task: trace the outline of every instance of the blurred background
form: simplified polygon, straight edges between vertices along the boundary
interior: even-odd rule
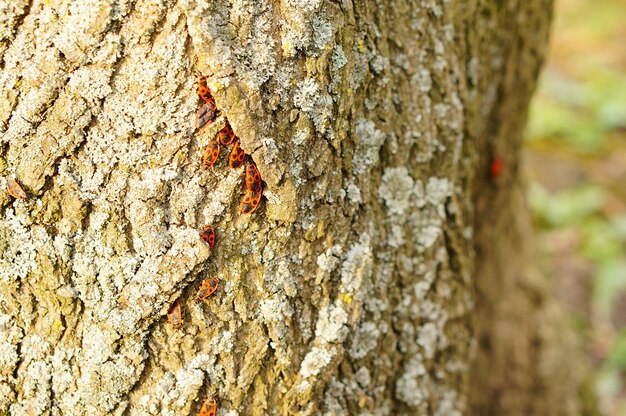
[[[539,267],[548,275],[555,294],[566,310],[572,324],[584,338],[586,350],[594,367],[593,381],[602,413],[611,416],[626,416],[626,0],[557,0],[549,56],[532,104],[526,136],[525,174],[529,184],[528,198],[535,225],[535,235]]]

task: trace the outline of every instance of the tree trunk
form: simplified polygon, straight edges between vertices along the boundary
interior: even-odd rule
[[[197,412],[206,397],[215,397],[222,415],[309,414],[549,414],[556,395],[542,387],[535,359],[541,348],[533,342],[533,293],[518,288],[524,268],[524,212],[518,184],[521,137],[528,102],[543,57],[551,11],[551,0],[509,0],[497,2],[455,0],[321,1],[91,0],[6,0],[2,7],[0,105],[3,181],[14,177],[29,194],[25,202],[2,194],[0,289],[0,411],[14,415],[183,415]],[[211,171],[200,166],[202,150],[225,124],[226,116],[265,181],[261,208],[251,215],[240,215],[243,171],[226,167],[227,147]],[[192,122],[199,104],[193,71],[207,74],[220,112],[216,122],[198,131]],[[201,281],[209,276],[219,278],[219,290],[204,302],[193,301]],[[176,298],[181,301],[184,324],[176,329],[164,317]],[[198,234],[206,224],[216,229],[216,244],[212,252]],[[504,173],[495,179],[487,175],[493,157],[504,157]]]

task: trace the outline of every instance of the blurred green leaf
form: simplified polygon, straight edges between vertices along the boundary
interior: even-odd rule
[[[610,314],[613,303],[618,295],[626,289],[626,259],[622,258],[617,260],[604,263],[599,265],[593,281],[593,286],[594,302],[596,311],[606,316]]]
[[[626,76],[622,73],[614,70],[606,69],[599,69],[592,72],[589,77],[589,89],[590,93],[588,107],[593,110],[595,117],[603,128],[607,130],[626,127]]]
[[[605,361],[597,374],[597,378],[596,387],[599,394],[602,397],[618,396],[622,388],[623,384],[621,377],[620,371]]]
[[[611,353],[609,359],[612,365],[617,367],[621,369],[626,369],[626,330],[621,330],[617,335],[614,343],[611,349]]]
[[[607,221],[600,218],[591,218],[582,224],[583,241],[581,249],[586,256],[592,260],[599,262],[611,261],[620,256],[623,250],[623,236],[620,229],[616,227],[612,221]]]
[[[531,142],[549,139],[561,141],[568,146],[572,146],[577,150],[583,152],[595,152],[601,147],[604,142],[604,130],[593,118],[567,107],[546,99],[538,98],[531,104],[530,116],[526,138]]]
[[[529,142],[548,139],[561,141],[581,152],[595,152],[603,145],[606,134],[613,129],[626,127],[626,76],[618,71],[598,68],[590,73],[585,85],[555,73],[546,73],[541,84],[542,95],[536,97],[531,106],[527,135]]]
[[[564,106],[584,108],[588,102],[589,90],[587,86],[581,82],[570,79],[554,71],[547,71],[542,75],[541,82],[541,90],[544,95],[552,99],[558,104]]]
[[[612,219],[612,223],[615,229],[615,230],[618,234],[623,242],[626,243],[626,215],[620,215],[613,218]]]
[[[553,39],[548,65],[541,76],[538,93],[533,99],[526,133],[531,153],[550,156],[539,160],[564,160],[564,165],[578,163],[583,174],[568,181],[554,180],[548,182],[559,192],[551,192],[537,184],[532,184],[528,192],[528,199],[534,216],[541,230],[568,226],[580,242],[578,250],[568,255],[593,264],[592,297],[593,309],[598,314],[591,323],[601,329],[597,336],[606,336],[611,327],[611,312],[618,295],[626,291],[626,217],[623,206],[626,202],[620,165],[624,166],[623,152],[626,148],[621,130],[626,128],[626,75],[624,71],[626,10],[624,0],[559,0],[556,5]],[[614,342],[606,358],[596,369],[597,380],[596,390],[608,416],[626,415],[626,378],[626,328],[622,327],[610,335]],[[592,177],[601,181],[601,185],[591,187],[580,182]],[[546,172],[562,167],[555,165],[546,168],[533,177],[546,178]]]
[[[578,224],[587,217],[596,212],[603,206],[604,200],[604,192],[599,186],[588,185],[558,193],[554,195],[550,195],[544,187],[537,183],[532,183],[529,188],[528,195],[528,199],[531,210],[534,214],[550,226],[555,227]]]
[[[570,15],[567,20],[563,22],[563,27],[572,27],[580,29],[584,29],[588,33],[587,37],[592,37],[610,39],[623,25],[623,18],[624,13],[622,0],[588,0],[581,2],[576,12]]]

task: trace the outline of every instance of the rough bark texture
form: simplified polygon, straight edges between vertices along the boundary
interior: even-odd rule
[[[550,392],[539,390],[531,323],[520,320],[533,307],[531,295],[515,286],[523,266],[521,226],[498,252],[488,249],[505,236],[489,234],[516,224],[517,164],[526,108],[544,51],[552,1],[408,0],[368,1],[281,0],[277,1],[131,0],[12,0],[0,6],[0,111],[2,180],[15,177],[30,195],[25,203],[1,194],[0,248],[0,411],[16,415],[51,414],[179,415],[197,411],[205,397],[217,396],[221,414],[413,414],[456,415],[473,410],[478,414],[540,414]],[[238,214],[243,172],[225,167],[224,155],[210,172],[200,167],[200,153],[227,118],[266,181],[262,208],[250,217]],[[201,132],[192,127],[199,101],[195,93],[194,70],[208,75],[222,117]],[[221,288],[206,303],[195,304],[192,296],[206,276],[218,276]],[[506,153],[507,170],[496,185],[485,174],[491,156]],[[175,299],[181,299],[185,324],[176,330],[163,317]],[[207,223],[216,228],[217,244],[211,253],[197,233]],[[478,349],[476,371],[470,371],[472,351]],[[483,195],[499,198],[494,212]],[[477,310],[475,341],[471,317]],[[492,363],[493,377],[484,376]]]
[[[534,89],[538,69],[545,53],[544,49],[550,13],[549,1],[522,1],[508,1],[500,7],[494,7],[490,12],[500,21],[507,22],[506,29],[493,37],[483,38],[478,47],[485,58],[497,64],[497,68],[488,79],[487,97],[495,102],[479,122],[483,123],[477,136],[479,146],[492,158],[502,158],[505,168],[501,176],[487,185],[475,188],[476,208],[476,263],[477,287],[474,325],[478,353],[473,365],[470,387],[473,413],[477,415],[510,415],[559,414],[547,409],[557,398],[546,393],[548,377],[540,371],[543,351],[539,326],[542,321],[540,312],[546,291],[530,279],[527,268],[528,252],[527,248],[529,225],[520,179],[522,138],[528,102]],[[489,172],[488,158],[483,160],[482,172]],[[568,412],[562,414],[581,414]]]

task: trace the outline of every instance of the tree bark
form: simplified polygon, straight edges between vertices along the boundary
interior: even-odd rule
[[[521,138],[528,103],[543,56],[551,12],[551,0],[462,1],[456,0],[321,1],[87,0],[21,0],[2,3],[0,117],[3,181],[15,177],[29,195],[23,203],[3,193],[0,229],[0,412],[21,415],[189,414],[197,412],[206,397],[217,397],[221,415],[310,414],[548,414],[556,395],[540,388],[532,326],[533,292],[518,289],[524,267],[524,208],[518,187]],[[226,167],[225,152],[209,172],[200,166],[201,151],[224,125],[226,116],[265,181],[262,207],[252,215],[239,214],[243,171]],[[199,105],[193,73],[197,70],[208,76],[220,113],[216,123],[196,131],[192,118]],[[207,277],[220,278],[218,292],[200,304],[193,300],[201,281]],[[176,299],[180,299],[185,323],[176,329],[163,317]],[[499,179],[487,176],[489,162],[496,156],[505,158],[505,171]],[[216,245],[212,252],[198,235],[206,224],[216,229]]]

